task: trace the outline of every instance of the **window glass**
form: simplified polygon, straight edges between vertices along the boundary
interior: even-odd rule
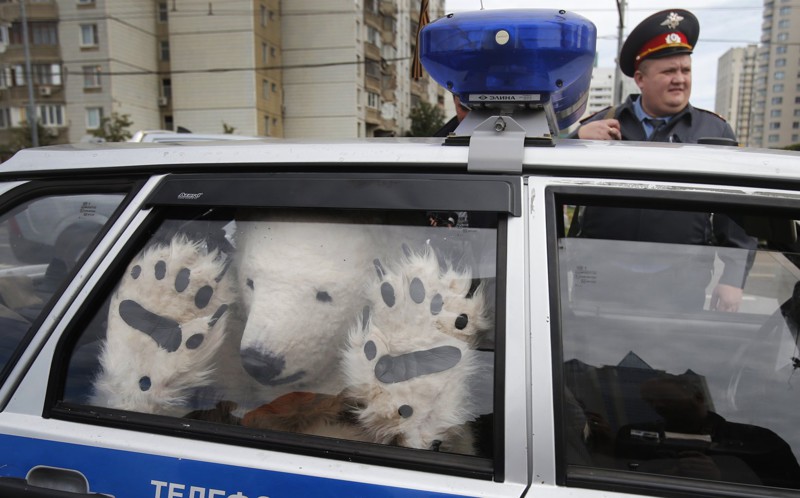
[[[626,207],[589,206],[566,209],[569,227],[558,240],[562,345],[564,436],[567,463],[630,472],[632,477],[652,474],[800,489],[800,433],[797,429],[799,399],[796,394],[800,353],[797,345],[800,320],[800,246],[797,239],[797,224],[792,218],[688,211],[638,209],[633,202]]]
[[[23,204],[0,216],[0,325],[0,371],[4,368],[25,334],[66,278],[79,258],[122,200],[122,194],[102,194],[98,195],[68,195],[43,197]]]
[[[279,210],[245,210],[234,213],[211,210],[200,217],[169,217],[154,231],[142,249],[128,262],[118,282],[77,343],[70,362],[64,397],[66,402],[229,424],[257,431],[288,432],[460,454],[491,456],[492,443],[496,217],[456,212],[323,212]]]

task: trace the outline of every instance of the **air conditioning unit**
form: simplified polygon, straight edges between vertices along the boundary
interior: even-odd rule
[[[168,97],[165,97],[163,96],[158,98],[158,105],[159,107],[163,107],[167,106],[169,101]]]
[[[40,87],[39,88],[39,95],[44,97],[48,97],[51,95],[52,91],[51,87],[47,86],[42,86]]]

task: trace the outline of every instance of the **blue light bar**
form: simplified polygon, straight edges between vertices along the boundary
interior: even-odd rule
[[[423,65],[435,81],[460,97],[461,101],[471,106],[491,106],[505,103],[524,104],[530,107],[552,105],[559,128],[566,128],[581,116],[586,106],[596,48],[596,28],[592,22],[581,16],[561,10],[529,9],[512,9],[508,10],[486,10],[450,14],[424,27],[420,36],[420,54]]]

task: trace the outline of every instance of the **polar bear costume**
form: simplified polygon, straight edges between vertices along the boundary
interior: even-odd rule
[[[217,250],[209,251],[204,243],[192,242],[181,236],[175,236],[169,244],[153,246],[145,250],[132,261],[110,300],[106,338],[100,354],[101,370],[94,382],[94,390],[90,402],[95,405],[149,413],[183,415],[190,398],[198,390],[213,383],[218,354],[226,337],[229,309],[234,301],[234,289],[228,269],[229,263],[227,256]]]
[[[387,246],[384,227],[374,227],[365,222],[342,221],[342,216],[281,212],[273,217],[269,212],[252,220],[237,221],[237,253],[235,266],[245,321],[239,351],[243,368],[260,386],[252,390],[257,394],[253,407],[286,393],[311,390],[317,393],[338,394],[344,387],[339,361],[339,353],[346,343],[348,331],[355,323],[359,312],[368,302],[362,287],[372,277],[372,261],[392,252]],[[394,252],[400,253],[399,245]]]

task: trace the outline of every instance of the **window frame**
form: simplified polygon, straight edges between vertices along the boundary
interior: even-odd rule
[[[91,23],[87,24],[80,24],[79,27],[80,30],[79,35],[79,48],[93,48],[99,46],[99,38],[98,25],[95,23]],[[86,35],[91,35],[92,40],[87,43]]]
[[[622,180],[611,186],[599,178],[577,185],[550,185],[545,188],[547,254],[549,279],[552,364],[556,483],[561,486],[657,496],[726,496],[745,494],[749,496],[775,496],[781,492],[781,488],[762,486],[755,488],[745,484],[697,480],[686,477],[634,473],[600,467],[568,465],[566,461],[566,439],[564,435],[564,400],[565,373],[562,343],[561,288],[559,261],[559,242],[565,229],[562,205],[630,206],[633,202],[637,208],[663,209],[667,208],[702,211],[724,210],[728,212],[756,213],[766,215],[779,214],[788,210],[800,211],[800,197],[788,195],[772,195],[762,189],[771,188],[786,191],[800,191],[800,185],[772,183],[742,189],[738,184],[719,181],[703,184],[702,179],[695,179],[699,184],[690,183],[686,178],[672,179],[667,175],[656,180],[640,178]],[[653,188],[653,180],[667,188]]]
[[[106,194],[124,194],[125,196],[112,214],[87,247],[72,269],[58,287],[43,308],[36,320],[32,322],[29,330],[10,358],[8,364],[0,370],[0,386],[3,386],[12,371],[34,337],[42,327],[59,299],[63,294],[80,268],[121,215],[142,185],[141,180],[103,178],[68,180],[38,180],[34,179],[13,187],[7,191],[0,191],[0,214],[5,215],[24,203],[51,196]]]
[[[502,482],[505,478],[505,430],[503,422],[505,410],[504,378],[505,364],[505,289],[507,217],[521,217],[521,185],[516,177],[435,174],[303,173],[284,173],[170,174],[152,191],[141,207],[147,212],[144,219],[87,296],[59,339],[57,344],[45,399],[44,416],[73,422],[222,443],[235,447],[253,447],[336,460],[356,461],[375,465]],[[203,213],[213,208],[229,210],[243,208],[291,208],[379,210],[446,210],[494,212],[498,214],[496,275],[497,283],[495,307],[495,352],[493,459],[325,438],[310,435],[258,430],[193,420],[191,430],[186,430],[184,419],[62,402],[67,369],[74,346],[118,282],[130,261],[142,248],[155,228],[174,214],[184,212]],[[186,192],[204,194],[194,199],[187,199]]]

